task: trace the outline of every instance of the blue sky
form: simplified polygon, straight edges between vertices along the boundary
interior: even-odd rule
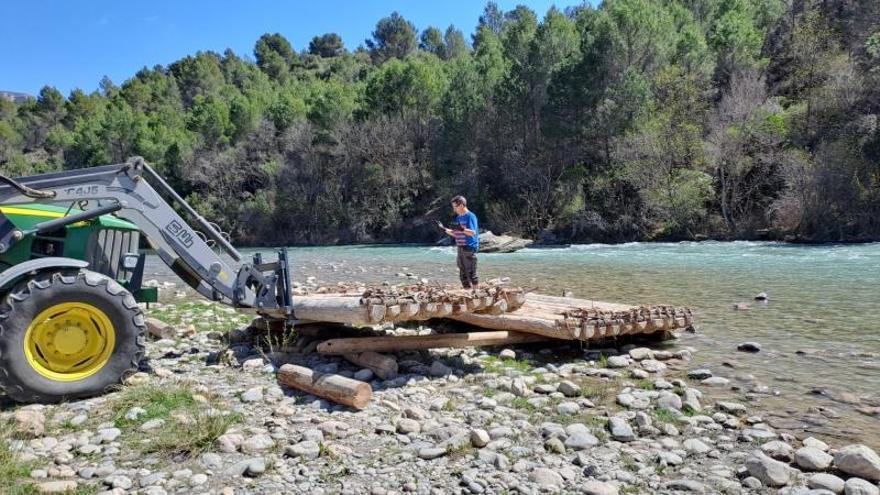
[[[165,65],[199,50],[223,51],[228,47],[240,55],[252,56],[254,44],[261,34],[279,32],[290,40],[296,50],[305,49],[313,36],[331,31],[340,34],[348,48],[353,49],[369,37],[378,20],[396,10],[422,30],[429,25],[444,28],[452,23],[468,36],[472,33],[485,4],[484,0],[375,0],[263,1],[234,2],[227,0],[203,1],[125,1],[78,1],[14,0],[4,4],[0,21],[0,45],[2,52],[0,67],[0,90],[17,91],[36,94],[43,85],[53,85],[66,95],[73,89],[95,90],[104,74],[119,84],[144,66]],[[560,8],[584,3],[580,0],[497,0],[502,9],[510,10],[517,4],[525,4],[542,16],[552,4]]]

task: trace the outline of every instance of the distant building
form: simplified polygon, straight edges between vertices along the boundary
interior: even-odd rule
[[[0,91],[0,98],[10,101],[14,103],[21,103],[34,98],[34,97],[28,94],[24,93],[8,91]]]

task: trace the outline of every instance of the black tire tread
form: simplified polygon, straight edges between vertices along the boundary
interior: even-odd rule
[[[122,373],[120,383],[126,378],[137,371],[139,365],[145,354],[145,336],[147,332],[144,315],[133,296],[117,282],[100,273],[82,269],[39,273],[33,277],[19,283],[0,304],[0,341],[4,338],[4,322],[17,306],[30,298],[34,292],[50,290],[57,284],[74,285],[79,280],[92,287],[102,287],[113,298],[118,300],[119,306],[129,313],[131,324],[139,330],[136,342],[137,351],[132,355],[129,368]],[[19,402],[56,402],[58,398],[45,396],[26,389],[14,381],[5,368],[0,365],[0,392]],[[103,390],[89,395],[96,395],[109,390]]]

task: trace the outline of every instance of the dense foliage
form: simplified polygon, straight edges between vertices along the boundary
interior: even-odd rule
[[[506,13],[489,2],[470,41],[456,27],[418,29],[398,13],[380,20],[366,45],[350,52],[336,33],[320,34],[300,53],[281,34],[266,34],[256,42],[253,60],[233,53],[200,52],[164,67],[144,68],[120,86],[105,78],[96,93],[75,90],[66,98],[50,85],[25,104],[0,101],[0,169],[9,176],[119,162],[132,155],[144,155],[200,212],[217,221],[241,244],[280,244],[423,241],[437,238],[428,219],[449,216],[448,198],[464,193],[487,228],[555,241],[616,241],[646,239],[794,237],[811,240],[856,240],[880,237],[880,1],[825,0],[605,0],[600,6],[548,11],[541,20],[525,6]]]

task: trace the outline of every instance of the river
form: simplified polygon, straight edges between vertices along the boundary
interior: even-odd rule
[[[765,412],[779,415],[782,425],[804,420],[822,434],[839,427],[871,444],[880,446],[880,419],[857,412],[859,408],[880,406],[880,243],[853,245],[825,245],[813,246],[760,242],[683,242],[574,245],[562,248],[528,249],[509,254],[481,254],[478,267],[482,280],[510,276],[511,283],[554,295],[570,289],[576,297],[632,304],[671,304],[693,308],[698,332],[683,334],[677,344],[696,347],[694,366],[705,367],[747,388],[750,379],[767,385],[778,394],[756,398]],[[404,273],[433,282],[453,283],[458,279],[453,248],[417,246],[344,246],[290,248],[294,281],[303,282],[311,275],[322,285],[345,281],[405,283]],[[147,266],[147,278],[174,280],[169,271],[153,256]],[[745,341],[757,341],[763,350],[755,354],[736,352],[736,345]],[[770,297],[765,304],[752,299],[762,291]],[[748,310],[733,310],[734,303],[747,303]]]

